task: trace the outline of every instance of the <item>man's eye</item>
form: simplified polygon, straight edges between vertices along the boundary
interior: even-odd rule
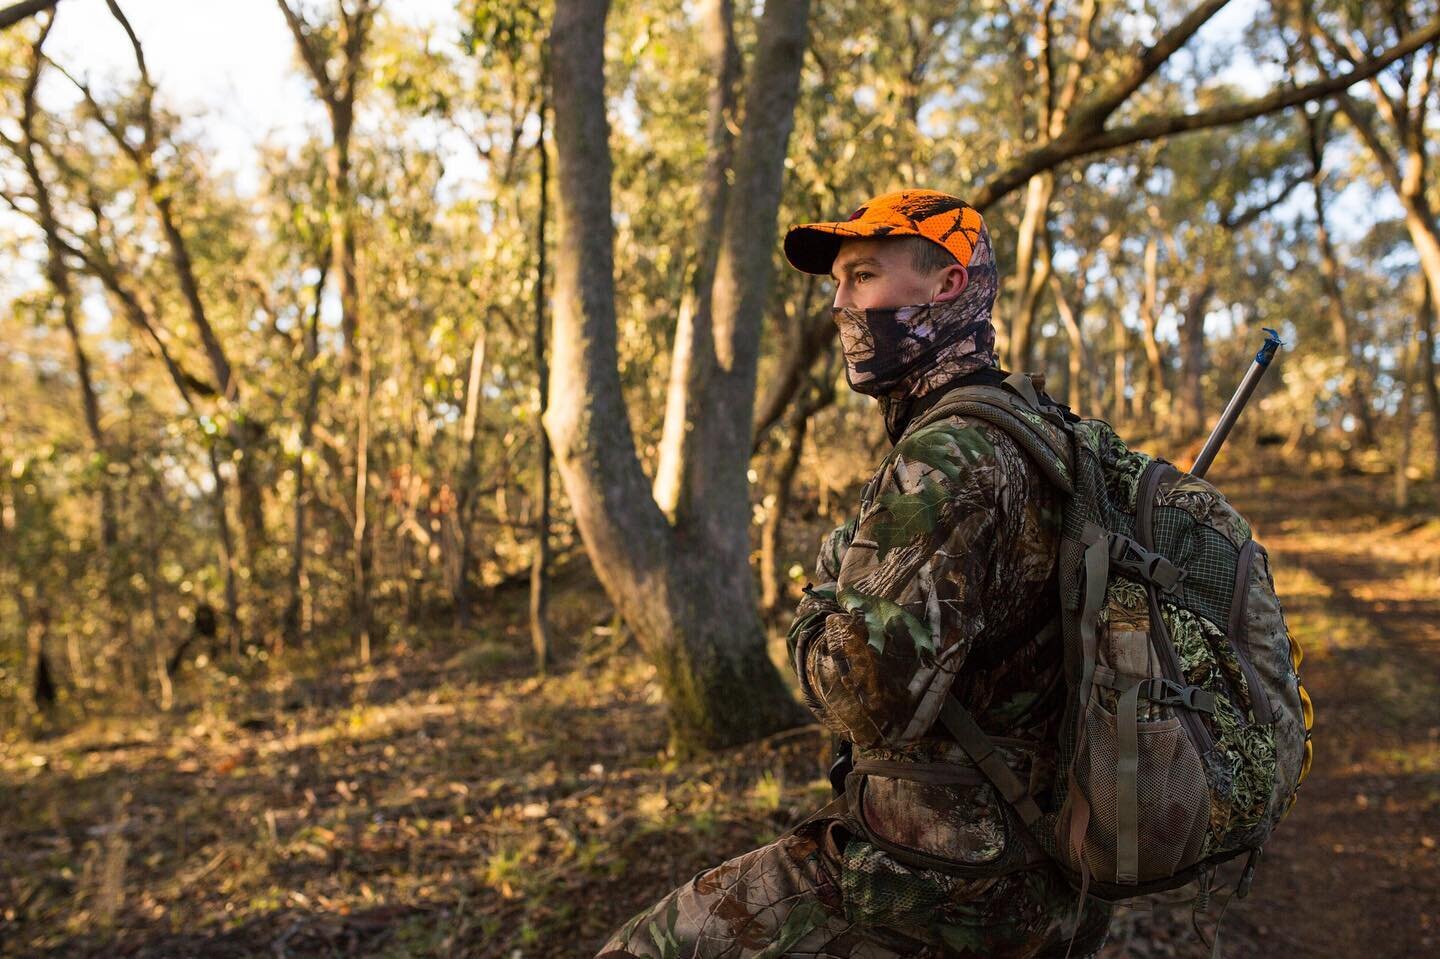
[[[867,272],[859,272],[854,275],[856,282],[862,283],[873,277],[873,275]]]

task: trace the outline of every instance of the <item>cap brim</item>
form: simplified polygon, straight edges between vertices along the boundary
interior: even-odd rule
[[[787,259],[793,267],[805,273],[817,275],[829,275],[835,258],[844,239],[861,238],[873,235],[855,228],[855,223],[836,222],[807,224],[791,228],[784,238],[783,249]]]

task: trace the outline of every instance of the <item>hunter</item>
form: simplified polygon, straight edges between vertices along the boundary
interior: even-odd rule
[[[806,704],[852,753],[840,771],[846,793],[778,840],[700,874],[627,923],[600,951],[602,959],[641,957],[1020,957],[1094,954],[1105,941],[1110,908],[1091,898],[1076,916],[1078,897],[1056,866],[1034,853],[1034,842],[940,717],[949,697],[959,702],[990,739],[1028,801],[1044,801],[1057,765],[1053,749],[1066,695],[1055,583],[1062,499],[1014,440],[988,423],[954,414],[915,429],[924,413],[960,383],[1000,383],[991,314],[998,278],[988,232],[979,212],[956,197],[924,189],[877,196],[844,221],[796,226],[785,235],[784,254],[796,269],[834,280],[834,313],[852,390],[877,398],[893,448],[866,488],[856,517],[827,536],[789,638],[791,657]],[[935,455],[939,448],[965,453],[959,460]]]

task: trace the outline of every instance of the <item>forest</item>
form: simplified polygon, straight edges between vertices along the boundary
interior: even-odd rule
[[[1041,374],[1051,395],[1181,469],[1191,463],[1270,329],[1285,342],[1210,473],[1264,541],[1316,706],[1315,767],[1255,876],[1254,891],[1225,914],[1226,955],[1419,956],[1440,948],[1440,315],[1440,9],[1433,0],[980,0],[832,0],[254,0],[224,14],[254,34],[185,33],[210,15],[178,0],[0,0],[0,954],[63,956],[591,956],[622,922],[700,870],[768,842],[829,800],[830,735],[802,706],[785,641],[823,535],[855,514],[862,486],[892,445],[873,400],[848,389],[829,279],[792,270],[780,250],[790,224],[845,219],[870,196],[919,187],[960,195],[986,218],[1001,282],[993,313],[1002,367]],[[1121,908],[1103,956],[1208,956],[1186,901]],[[202,47],[260,38],[249,80],[281,99],[233,91],[255,126],[238,142],[174,58],[245,60]]]

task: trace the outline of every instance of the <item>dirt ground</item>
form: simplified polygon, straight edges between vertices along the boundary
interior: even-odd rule
[[[293,664],[291,671],[223,672],[211,664],[193,671],[180,693],[208,704],[161,715],[96,719],[65,735],[39,742],[0,742],[0,954],[115,957],[386,956],[571,957],[591,955],[610,929],[697,870],[767,841],[828,796],[822,772],[828,739],[812,726],[730,753],[681,764],[666,756],[663,709],[652,670],[609,629],[610,608],[591,580],[573,573],[555,591],[560,668],[544,681],[528,674],[522,594],[498,596],[478,639],[423,631],[401,635],[375,668],[347,673]],[[1440,950],[1440,520],[1388,511],[1384,479],[1346,476],[1279,485],[1238,478],[1225,485],[1270,549],[1289,622],[1308,653],[1302,672],[1317,706],[1316,762],[1296,807],[1268,847],[1249,898],[1231,904],[1223,926],[1226,956],[1411,957]],[[1116,919],[1106,956],[1205,956],[1187,908],[1127,911]]]

